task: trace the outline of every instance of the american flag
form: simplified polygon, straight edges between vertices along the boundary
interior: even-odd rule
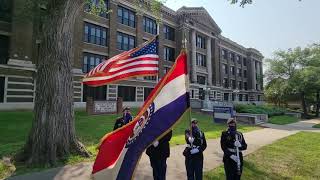
[[[158,52],[158,38],[157,36],[151,40],[146,42],[139,47],[124,52],[109,59],[104,61],[98,65],[84,76],[83,83],[90,86],[100,86],[111,83],[117,81],[139,76],[153,76],[158,74],[158,63],[159,59]]]

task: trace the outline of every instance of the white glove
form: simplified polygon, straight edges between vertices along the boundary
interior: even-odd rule
[[[238,147],[238,148],[242,147],[241,143],[239,141],[235,141],[234,144],[234,146]]]
[[[159,145],[159,140],[158,142],[157,140],[153,142],[153,146],[156,147]]]
[[[198,148],[194,148],[190,150],[191,155],[192,154],[195,154],[199,152],[199,149]]]
[[[238,160],[237,156],[233,155],[232,155],[229,157],[233,160],[237,163],[238,163]]]
[[[188,140],[191,144],[194,142],[194,138],[193,137],[189,137]]]

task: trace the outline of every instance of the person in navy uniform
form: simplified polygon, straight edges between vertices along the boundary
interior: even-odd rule
[[[237,131],[237,127],[235,118],[229,118],[227,122],[228,128],[227,130],[222,132],[220,143],[221,143],[221,147],[224,153],[223,160],[226,177],[227,180],[240,180],[242,172],[243,166],[243,156],[241,151],[245,150],[247,149],[247,145],[245,141],[244,137],[242,133]],[[237,157],[237,153],[236,148],[237,146],[239,150],[239,157]],[[240,166],[238,169],[238,161],[240,161]]]
[[[126,124],[132,121],[133,119],[132,115],[131,114],[130,107],[125,107],[123,111],[123,115],[124,123]]]
[[[148,147],[146,151],[146,154],[149,156],[150,160],[151,167],[153,168],[153,176],[154,180],[165,180],[166,178],[166,172],[167,166],[166,161],[167,159],[170,155],[170,150],[169,141],[171,140],[172,134],[172,130],[171,130],[158,141],[157,140],[153,142],[153,144]]]
[[[203,151],[206,149],[207,145],[205,135],[199,128],[198,126],[198,122],[194,117],[191,122],[191,130],[189,129],[185,130],[185,138],[187,145],[187,146],[184,151],[183,154],[185,157],[185,163],[187,174],[187,179],[190,180],[202,180],[203,174],[203,159],[204,159],[203,155]]]
[[[132,119],[133,119],[131,114],[130,109],[129,107],[125,107],[123,110],[123,114],[122,117],[117,118],[114,126],[113,130],[115,130],[119,128],[132,121]]]
[[[118,119],[117,117],[113,130],[115,130],[125,125],[123,117],[119,117]]]

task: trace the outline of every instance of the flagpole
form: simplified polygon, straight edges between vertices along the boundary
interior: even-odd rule
[[[189,100],[188,98],[189,108],[190,106],[188,116],[189,117],[189,121],[190,135],[192,138],[192,122],[191,124],[192,117],[192,113],[190,101],[190,84],[189,73],[188,71],[186,80],[185,84],[186,82],[186,87],[188,96]],[[182,53],[184,51],[186,54],[187,56],[187,44],[186,33],[184,29],[183,33],[184,35],[182,41],[182,51],[181,49]],[[186,64],[187,66],[187,63]]]

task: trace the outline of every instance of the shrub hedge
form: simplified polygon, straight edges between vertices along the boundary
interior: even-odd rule
[[[239,113],[244,113],[261,114],[268,114],[268,118],[269,117],[280,115],[283,115],[286,111],[286,109],[276,107],[268,105],[245,105],[239,104],[235,106],[236,108],[236,112]]]

